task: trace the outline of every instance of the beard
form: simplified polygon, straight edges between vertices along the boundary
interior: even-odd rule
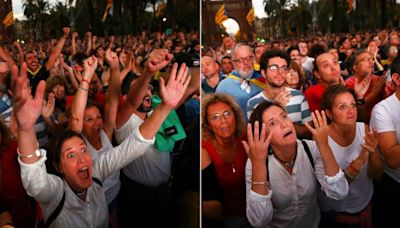
[[[147,113],[151,111],[152,109],[152,102],[150,97],[146,96],[145,97],[142,102],[141,105],[136,109],[140,112]],[[149,105],[150,106],[145,106],[144,103],[146,99],[148,99]]]
[[[250,71],[246,72],[242,70],[236,70],[238,74],[239,74],[241,78],[245,79],[251,77],[252,73],[253,75],[254,70],[253,67]]]

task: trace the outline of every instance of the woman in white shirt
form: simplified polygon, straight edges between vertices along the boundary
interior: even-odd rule
[[[183,65],[177,73],[177,64],[173,66],[167,85],[162,78],[160,84],[160,94],[163,101],[154,111],[154,115],[146,119],[142,125],[134,130],[131,136],[109,153],[103,153],[93,162],[85,142],[78,133],[70,131],[56,136],[56,140],[49,151],[49,161],[60,174],[60,176],[48,174],[44,163],[47,158],[46,151],[38,148],[34,125],[40,115],[41,111],[45,86],[45,82],[40,82],[37,88],[35,98],[30,97],[29,80],[26,73],[28,66],[24,63],[21,68],[21,72],[19,76],[17,66],[13,66],[14,98],[13,108],[18,128],[19,163],[21,167],[21,178],[27,193],[40,203],[47,225],[51,227],[108,227],[108,215],[104,192],[101,186],[93,183],[92,176],[102,182],[112,173],[120,169],[145,152],[154,141],[155,134],[171,110],[176,106],[183,95],[189,83],[188,69]],[[87,73],[93,74],[97,66],[97,59],[93,58],[87,61]],[[64,201],[56,218],[49,225],[49,219],[58,206]],[[87,92],[88,85],[79,89]]]
[[[249,159],[246,166],[247,208],[247,218],[254,227],[318,227],[320,216],[316,194],[318,188],[322,189],[328,197],[335,199],[342,199],[348,194],[348,184],[343,173],[336,162],[328,145],[327,138],[327,121],[324,113],[317,112],[312,114],[315,129],[306,124],[307,128],[312,132],[315,141],[305,141],[303,145],[297,138],[294,126],[283,107],[277,103],[267,101],[262,103],[254,110],[247,129],[248,143],[244,143],[249,155]],[[259,125],[260,121],[262,123],[261,134]],[[268,148],[273,152],[268,156]],[[252,125],[255,129],[253,138]]]
[[[365,224],[372,225],[370,203],[373,192],[373,179],[379,179],[383,171],[383,167],[378,151],[377,153],[378,137],[376,130],[369,130],[368,125],[361,122],[357,122],[357,106],[355,96],[348,88],[340,84],[334,86],[328,87],[323,96],[321,106],[330,120],[328,135],[328,141],[334,156],[339,166],[344,172],[349,183],[349,194],[343,199],[338,201],[330,199],[319,193],[319,201],[322,215],[321,225],[324,227],[346,227],[353,224],[360,224],[363,228]]]

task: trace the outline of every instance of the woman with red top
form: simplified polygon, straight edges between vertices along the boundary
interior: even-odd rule
[[[205,97],[202,101],[202,132],[203,136],[202,147],[202,182],[203,190],[202,194],[203,200],[203,227],[221,227],[222,223],[226,227],[245,227],[249,224],[246,218],[246,200],[245,177],[245,167],[247,155],[241,142],[244,130],[244,121],[239,107],[232,97],[224,94],[212,94]]]
[[[0,120],[0,223],[1,225],[2,212],[6,211],[11,215],[12,225],[16,227],[34,227],[36,222],[35,209],[36,202],[27,195],[21,181],[20,168],[17,159],[17,145],[16,141],[10,139],[10,132],[4,121]]]

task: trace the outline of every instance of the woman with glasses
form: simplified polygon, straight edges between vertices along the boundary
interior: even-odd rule
[[[373,191],[373,180],[380,178],[382,171],[382,164],[377,147],[378,143],[378,136],[376,130],[370,130],[368,126],[361,122],[356,122],[357,118],[357,106],[355,96],[348,88],[341,84],[328,87],[322,98],[322,108],[326,113],[330,121],[328,133],[328,141],[334,156],[339,166],[344,172],[349,184],[349,193],[344,199],[338,200],[334,200],[327,198],[324,194],[319,194],[320,207],[322,211],[322,218],[321,223],[322,227],[373,227],[368,225],[372,225],[371,214],[371,202]]]
[[[336,162],[328,143],[327,134],[328,128],[325,114],[317,111],[313,115],[314,129],[307,122],[306,126],[312,134],[315,141],[306,140],[302,141],[298,140],[296,130],[285,109],[280,103],[265,101],[256,108],[251,116],[247,129],[248,142],[244,144],[249,157],[246,165],[247,217],[252,225],[256,227],[318,227],[320,216],[317,200],[317,190],[321,189],[330,198],[338,200],[344,198],[348,191],[348,184],[343,173]]]
[[[245,211],[246,205],[245,178],[245,165],[247,158],[246,153],[242,144],[242,139],[244,131],[244,120],[242,116],[240,108],[231,96],[224,94],[211,94],[202,99],[202,132],[203,136],[202,141],[202,167],[203,227],[246,227],[248,224]]]

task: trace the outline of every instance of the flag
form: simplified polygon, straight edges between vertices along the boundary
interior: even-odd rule
[[[104,14],[102,18],[102,22],[105,22],[108,15],[112,7],[113,3],[113,1],[111,0],[107,0],[107,3],[106,8]]]
[[[251,8],[246,17],[246,19],[250,26],[251,26],[253,22],[255,19],[254,8]]]
[[[348,14],[352,12],[354,10],[356,10],[356,0],[348,0],[348,8],[347,12]]]
[[[4,27],[6,28],[12,25],[14,21],[13,14],[13,13],[11,10],[6,16],[3,21]]]
[[[222,24],[223,21],[229,18],[227,17],[226,13],[225,6],[223,3],[222,6],[220,8],[217,12],[215,16],[215,23],[219,25]]]

